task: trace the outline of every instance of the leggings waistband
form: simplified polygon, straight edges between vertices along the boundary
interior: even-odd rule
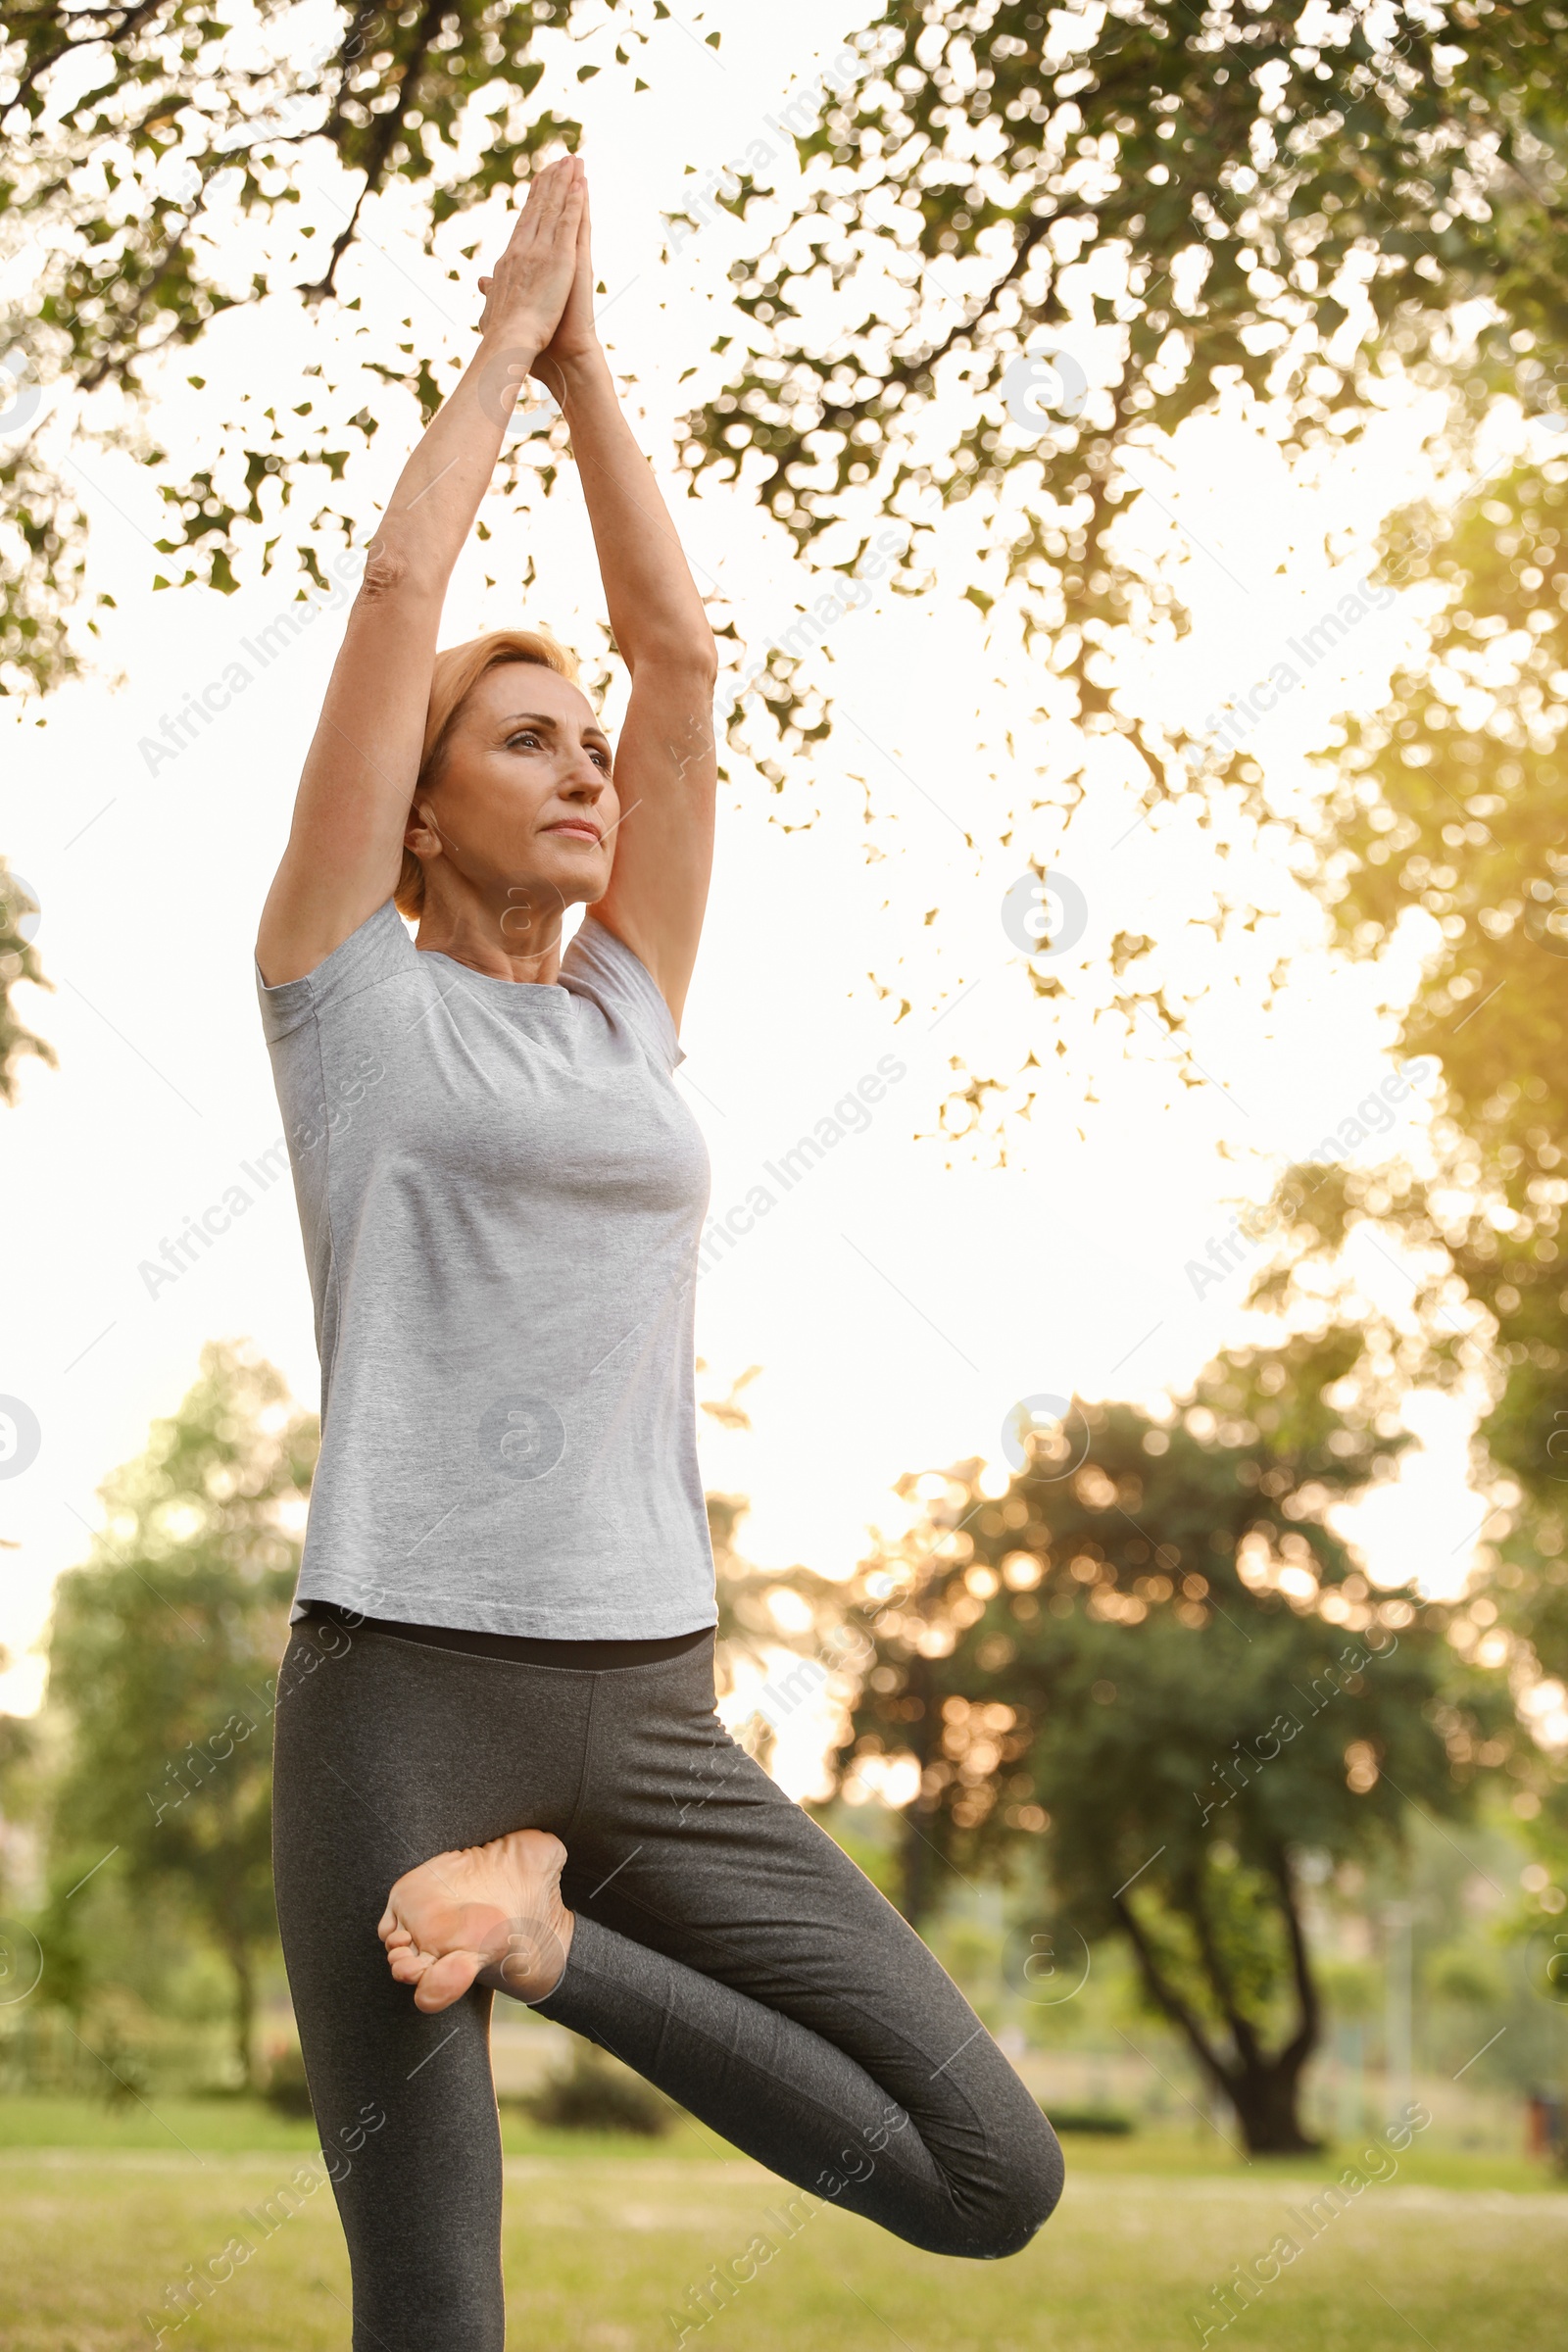
[[[713,1639],[712,1626],[674,1636],[649,1639],[603,1639],[569,1640],[515,1636],[496,1632],[428,1626],[368,1616],[326,1600],[309,1599],[301,1603],[311,1616],[328,1619],[350,1630],[365,1629],[431,1646],[542,1665],[599,1671],[653,1663],[686,1654]]]

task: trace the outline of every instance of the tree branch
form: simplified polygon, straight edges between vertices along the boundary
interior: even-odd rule
[[[5,111],[29,99],[43,75],[68,56],[79,50],[119,40],[140,28],[145,21],[161,13],[166,0],[142,0],[142,4],[120,10],[96,12],[98,21],[93,30],[84,34],[66,34],[45,45],[19,75],[18,89]],[[13,30],[20,29],[13,18]],[[83,19],[74,19],[74,24],[81,24]]]
[[[1201,1958],[1242,2063],[1250,2072],[1258,2071],[1264,2063],[1256,2033],[1239,2006],[1233,1982],[1218,1945],[1204,1901],[1200,1871],[1197,1871],[1189,1882],[1190,1907]]]
[[[1196,2014],[1159,1973],[1152,1945],[1129,1901],[1120,1895],[1111,1895],[1111,1905],[1134,1949],[1144,1984],[1158,2008],[1186,2036],[1197,2057],[1218,2086],[1230,2095],[1233,2088],[1232,2073],[1210,2044]]]
[[[1288,1854],[1282,1847],[1271,1848],[1267,1866],[1278,1887],[1286,1919],[1294,1981],[1300,2011],[1300,2027],[1279,2056],[1278,2064],[1298,2069],[1316,2045],[1321,2026],[1321,2011],[1306,1941],[1298,1914]]]
[[[385,175],[388,160],[418,87],[429,48],[450,9],[450,0],[426,0],[423,15],[414,29],[409,54],[398,81],[396,103],[375,117],[365,179],[348,220],[333,245],[325,272],[318,282],[303,289],[307,300],[319,300],[335,292],[335,270],[355,237],[361,212],[368,198],[378,192]],[[328,138],[345,120],[343,111],[348,62],[344,57],[345,71],[325,130]]]

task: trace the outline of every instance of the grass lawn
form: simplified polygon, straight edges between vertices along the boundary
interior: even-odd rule
[[[1132,2352],[1199,2342],[1192,2317],[1232,2265],[1260,2255],[1332,2166],[1245,2166],[1185,2139],[1073,2140],[1068,2141],[1069,2185],[1058,2215],[1023,2256],[991,2266],[929,2258],[832,2209],[816,2213],[698,2335],[707,2352],[857,2352],[885,2345],[924,2352]],[[205,2265],[311,2153],[314,2135],[244,2102],[158,2102],[163,2124],[57,2100],[0,2099],[0,2338],[9,2352],[125,2352],[154,2340],[144,2318],[191,2264]],[[1546,2352],[1568,2298],[1568,2197],[1532,2167],[1450,2157],[1415,2145],[1394,2180],[1370,2186],[1311,2241],[1226,2333],[1229,2344],[1303,2352]],[[781,2193],[775,2180],[691,2126],[657,2143],[544,2132],[509,2122],[506,2263],[513,2340],[519,2346],[658,2351],[676,2342],[668,2315],[711,2268],[741,2254]],[[234,2352],[340,2352],[349,2343],[348,2271],[328,2189],[321,2187],[164,2344]]]

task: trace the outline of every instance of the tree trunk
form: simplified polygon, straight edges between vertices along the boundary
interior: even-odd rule
[[[254,2058],[254,2030],[256,2003],[255,1978],[250,1948],[243,1938],[234,1938],[228,1943],[227,1956],[234,1973],[235,1992],[233,2015],[234,2048],[239,2063],[244,2090],[250,2091],[256,2088]]]
[[[1235,2008],[1234,1996],[1206,1931],[1200,1898],[1194,1893],[1189,1914],[1207,1952],[1209,1984],[1222,2014],[1227,2014],[1236,2054],[1230,2058],[1213,2045],[1201,2020],[1161,1973],[1156,1953],[1127,1896],[1111,1896],[1112,1907],[1134,1950],[1144,1985],[1154,2005],[1183,2035],[1207,2079],[1232,2104],[1249,2155],[1315,2152],[1323,2144],[1304,2132],[1298,2113],[1300,2079],[1319,2036],[1319,2007],[1288,1861],[1282,1853],[1272,1858],[1271,1867],[1285,1920],[1299,2019],[1288,2044],[1272,2054],[1262,2048],[1253,2030]]]
[[[1313,2153],[1324,2144],[1303,2132],[1297,2112],[1301,2077],[1321,2035],[1321,2007],[1296,1894],[1295,1881],[1287,1849],[1277,1846],[1269,1861],[1285,1923],[1298,2014],[1298,2030],[1286,2046],[1259,2066],[1237,2070],[1238,2080],[1229,2090],[1251,2153]]]
[[[906,1810],[903,1842],[901,1909],[907,1922],[917,1930],[931,1907],[933,1854],[925,1822],[929,1819],[918,1795]]]
[[[933,1862],[938,1858],[933,1844],[934,1809],[928,1805],[922,1790],[917,1791],[905,1813],[901,1865],[902,1897],[900,1906],[906,1918],[916,1930],[933,1905]],[[906,1684],[907,1696],[921,1700],[922,1712],[910,1726],[910,1745],[920,1766],[922,1779],[936,1747],[939,1727],[932,1722],[933,1701],[929,1662],[917,1654],[909,1660]]]
[[[1298,2119],[1298,2104],[1301,2067],[1286,2053],[1250,2067],[1229,2070],[1222,2085],[1235,2110],[1250,2155],[1315,2153],[1324,2143],[1305,2132]]]

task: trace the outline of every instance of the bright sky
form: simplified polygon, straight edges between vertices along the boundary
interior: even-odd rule
[[[847,1571],[874,1523],[900,1524],[894,1478],[972,1453],[999,1459],[1004,1421],[1018,1397],[1072,1392],[1154,1398],[1243,1331],[1241,1272],[1198,1295],[1188,1270],[1280,1167],[1348,1117],[1388,1071],[1389,1001],[1412,984],[1410,957],[1381,974],[1335,965],[1280,827],[1258,840],[1233,811],[1205,829],[1184,805],[1140,823],[1135,785],[1108,755],[1068,825],[1065,742],[1044,658],[1020,648],[1004,603],[985,622],[961,592],[988,561],[962,509],[941,524],[933,585],[919,601],[876,591],[830,635],[834,736],[774,797],[743,759],[729,761],[712,908],[685,1029],[684,1084],[711,1148],[715,1209],[766,1184],[778,1200],[700,1286],[701,1393],[717,1397],[752,1364],[750,1433],[703,1425],[707,1483],[754,1498],[745,1544],[761,1563]],[[16,1656],[0,1704],[34,1706],[51,1582],[84,1554],[100,1481],[180,1398],[209,1337],[251,1337],[313,1404],[318,1376],[291,1189],[245,1175],[281,1131],[252,994],[251,945],[342,617],[329,609],[263,669],[245,650],[294,594],[281,573],[233,595],[149,593],[165,521],[151,472],[82,442],[71,461],[93,514],[92,581],[116,596],[86,680],[8,723],[0,842],[43,904],[37,942],[57,993],[22,992],[21,1010],[58,1049],[59,1071],[24,1064],[21,1106],[5,1120],[9,1259],[0,1392],[25,1400],[42,1428],[37,1460],[0,1492],[0,1640]],[[729,159],[763,141],[789,188],[794,155],[767,118],[815,79],[856,17],[817,0],[789,12],[710,10],[723,52],[672,18],[635,69],[577,86],[575,50],[537,96],[585,117],[606,338],[657,465],[666,465],[673,416],[718,384],[727,266],[747,241],[721,212],[669,251],[664,221]],[[1293,480],[1270,434],[1239,418],[1193,424],[1125,527],[1178,569],[1195,627],[1137,680],[1149,710],[1197,720],[1270,672],[1286,646],[1366,571],[1378,517],[1423,480],[1413,407]],[[535,618],[593,655],[602,610],[571,467],[527,514],[497,498],[450,598],[446,641]],[[217,417],[321,394],[306,371],[348,323],[280,303],[228,316],[162,380],[151,426],[177,467],[203,464]],[[1374,1573],[1459,1583],[1483,1505],[1465,1487],[1465,1409],[1427,1398],[1412,1409],[1426,1446],[1363,1519]],[[414,201],[399,190],[371,209],[344,282],[378,353],[410,317],[421,351],[463,351],[477,302],[445,275],[473,222],[451,223],[440,264],[419,255]],[[820,589],[746,495],[711,485],[677,514],[704,591],[723,600],[753,660]],[[1251,738],[1280,808],[1305,793],[1337,709],[1378,701],[1410,620],[1391,599],[1285,696]],[[1082,896],[1083,936],[1052,961],[1068,994],[1039,1001],[1003,907],[1032,856],[1054,863]],[[1189,1015],[1204,1085],[1185,1084],[1153,1020],[1127,1035],[1101,966],[1121,932],[1156,940],[1149,969]],[[869,1121],[787,1195],[762,1171],[890,1054],[903,1068]],[[384,425],[347,489],[368,527],[415,435],[412,406],[372,376],[349,377],[342,414],[369,398]],[[196,1265],[150,1296],[141,1263],[237,1182],[255,1203]],[[151,762],[141,745],[237,661],[252,681],[191,748]],[[977,1076],[1004,1084],[975,1135],[943,1134],[942,1099]],[[341,218],[336,168],[311,151],[299,220]],[[1420,1151],[1430,1089],[1377,1147]],[[1393,1304],[1405,1278],[1368,1256],[1363,1289]],[[1216,946],[1218,899],[1265,911]]]

